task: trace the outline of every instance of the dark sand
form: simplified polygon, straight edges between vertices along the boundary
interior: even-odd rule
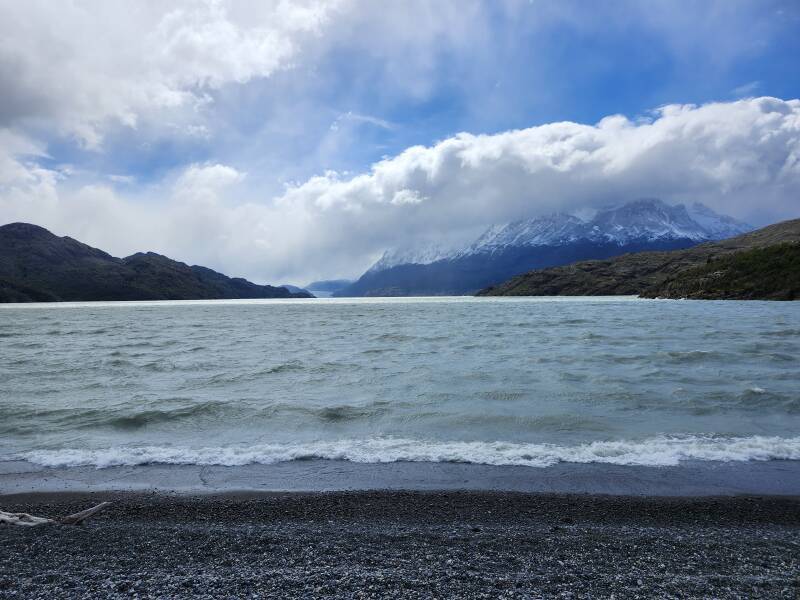
[[[144,597],[316,597],[595,598],[799,598],[800,586],[800,498],[776,496],[684,498],[451,491],[364,491],[317,493],[246,493],[197,496],[126,492],[35,494],[0,496],[4,510],[23,510],[47,516],[61,516],[109,498],[115,504],[82,527],[0,528],[0,598]]]
[[[266,491],[432,490],[469,490],[553,493],[589,493],[613,495],[678,496],[765,495],[800,496],[800,460],[782,460],[741,462],[686,461],[677,466],[628,466],[592,463],[588,464],[564,463],[542,468],[454,463],[403,462],[371,464],[315,459],[269,464],[250,464],[236,467],[156,464],[111,467],[100,469],[93,467],[49,468],[22,461],[0,461],[0,496],[30,492],[147,491],[192,493],[222,493],[241,490]]]

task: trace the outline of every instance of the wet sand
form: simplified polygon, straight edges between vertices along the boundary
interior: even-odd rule
[[[800,495],[800,461],[782,460],[738,462],[686,461],[677,466],[629,466],[591,463],[587,464],[563,463],[544,468],[456,463],[402,462],[371,464],[334,460],[299,460],[274,464],[251,464],[233,467],[217,466],[149,464],[136,466],[48,468],[23,461],[0,461],[0,495],[31,492],[144,491],[195,493],[220,493],[237,491],[450,490],[468,490],[662,496],[766,495]]]
[[[83,527],[45,526],[41,528],[6,527],[0,530],[0,598],[146,597],[249,597],[442,598],[635,597],[796,598],[800,592],[800,498],[779,496],[642,497],[583,494],[545,494],[492,491],[377,491],[294,493],[247,492],[210,495],[116,492],[5,495],[0,498],[4,510],[23,510],[46,516],[64,515],[106,499],[115,503]]]

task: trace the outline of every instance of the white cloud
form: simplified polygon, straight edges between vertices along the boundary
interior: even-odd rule
[[[756,80],[739,86],[733,89],[730,93],[735,97],[740,98],[753,96],[757,90],[761,87],[761,82]]]
[[[394,125],[386,120],[368,115],[363,115],[349,111],[339,115],[333,122],[330,127],[331,131],[336,131],[344,124],[350,124],[359,125],[364,124],[374,126],[383,129],[390,130],[394,129]]]
[[[720,211],[758,223],[800,216],[800,101],[759,98],[700,106],[672,105],[659,108],[650,120],[630,120],[617,114],[592,125],[562,122],[492,135],[459,134],[429,147],[416,146],[373,165],[368,172],[348,178],[331,171],[289,188],[277,198],[264,199],[240,170],[221,164],[191,165],[147,192],[158,204],[122,195],[104,186],[71,187],[62,174],[8,155],[0,163],[0,214],[4,220],[30,220],[119,254],[149,249],[260,281],[303,281],[315,277],[359,274],[384,248],[415,240],[468,239],[489,224],[559,210],[570,210],[654,195],[668,201],[701,201]],[[37,150],[18,138],[14,143],[20,154]]]
[[[610,116],[593,125],[563,122],[493,135],[458,134],[431,147],[412,147],[396,157],[376,163],[370,172],[344,181],[330,173],[288,190],[280,202],[302,207],[310,213],[375,214],[395,214],[399,196],[424,199],[419,208],[420,226],[458,228],[527,214],[655,195],[671,201],[700,199],[722,210],[748,218],[778,216],[798,209],[792,198],[798,191],[800,143],[800,102],[762,98],[729,103],[716,103],[703,106],[671,105],[660,108],[652,121],[635,122],[621,116]]]
[[[218,0],[180,0],[167,5],[157,2],[83,2],[55,3],[44,0],[3,3],[0,29],[0,127],[41,122],[44,127],[55,122],[62,133],[73,135],[88,147],[98,147],[110,122],[135,127],[140,118],[156,111],[197,109],[210,100],[206,92],[229,83],[243,83],[291,66],[306,40],[320,33],[341,2],[317,0],[226,3]],[[203,131],[203,124],[193,124],[194,131]]]
[[[127,175],[120,175],[112,174],[108,176],[109,180],[116,183],[126,185],[133,185],[136,181],[135,177]]]
[[[210,164],[202,165],[192,164],[179,177],[174,186],[174,193],[175,197],[183,199],[188,202],[195,204],[202,201],[213,202],[217,200],[220,192],[231,186],[240,182],[245,178],[245,174],[229,166],[218,164]]]

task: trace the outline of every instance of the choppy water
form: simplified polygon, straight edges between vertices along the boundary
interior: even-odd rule
[[[684,459],[717,460],[800,459],[800,303],[651,301],[632,299],[435,299],[177,302],[8,306],[0,307],[0,460],[21,458],[48,465],[106,465],[156,462],[236,465],[318,457],[370,462],[402,460],[453,461],[542,466],[561,461],[630,464],[675,464]]]

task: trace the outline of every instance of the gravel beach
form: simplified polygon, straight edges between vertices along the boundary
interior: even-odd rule
[[[199,496],[130,493],[42,493],[0,497],[3,509],[59,517],[107,499],[115,503],[82,527],[0,527],[0,598],[150,597],[401,598],[608,598],[711,598],[798,598],[800,588],[800,499],[795,496],[672,498],[482,492],[366,491],[318,493],[249,493]]]

